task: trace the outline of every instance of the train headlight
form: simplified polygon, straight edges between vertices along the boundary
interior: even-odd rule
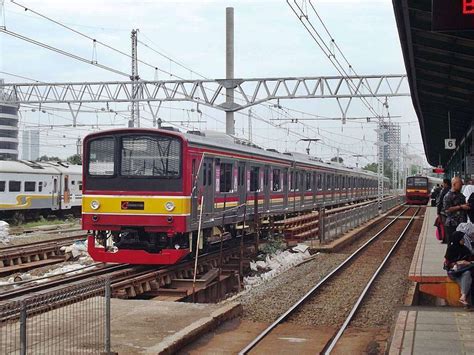
[[[171,201],[169,201],[165,203],[165,209],[169,212],[173,211],[175,208],[175,204]]]
[[[99,209],[100,205],[100,204],[97,200],[93,200],[92,202],[91,200],[90,207],[94,210],[95,210]]]

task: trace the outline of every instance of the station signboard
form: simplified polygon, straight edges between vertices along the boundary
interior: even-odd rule
[[[445,149],[450,150],[452,150],[456,148],[456,139],[452,138],[447,138],[449,139],[445,139]]]
[[[474,0],[432,0],[432,31],[474,31]]]

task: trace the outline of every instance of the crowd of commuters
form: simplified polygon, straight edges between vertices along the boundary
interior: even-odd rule
[[[443,187],[436,192],[436,203],[438,216],[437,221],[442,229],[442,243],[448,244],[445,256],[445,267],[449,276],[459,284],[461,291],[461,295],[459,302],[465,305],[470,311],[474,302],[474,286],[472,281],[474,274],[474,259],[473,248],[474,226],[474,186],[470,180],[463,187],[463,180],[459,177],[455,177],[451,180],[447,179],[443,179]]]

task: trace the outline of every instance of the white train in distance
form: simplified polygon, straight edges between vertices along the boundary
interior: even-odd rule
[[[20,223],[26,219],[36,218],[53,214],[71,214],[80,215],[82,199],[82,165],[71,165],[61,162],[35,162],[18,160],[20,161],[0,161],[0,220],[5,220]]]

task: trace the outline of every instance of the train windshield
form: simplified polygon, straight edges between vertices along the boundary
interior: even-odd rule
[[[428,183],[427,179],[422,177],[411,177],[407,179],[407,186],[414,187],[427,187]]]
[[[175,138],[167,136],[130,136],[122,138],[120,175],[125,176],[141,176],[165,178],[176,178],[180,177],[181,171],[181,144],[179,140]]]
[[[110,176],[114,175],[115,164],[114,160],[115,154],[115,139],[112,137],[107,137],[94,140],[90,143],[89,160],[89,175],[96,176]]]

